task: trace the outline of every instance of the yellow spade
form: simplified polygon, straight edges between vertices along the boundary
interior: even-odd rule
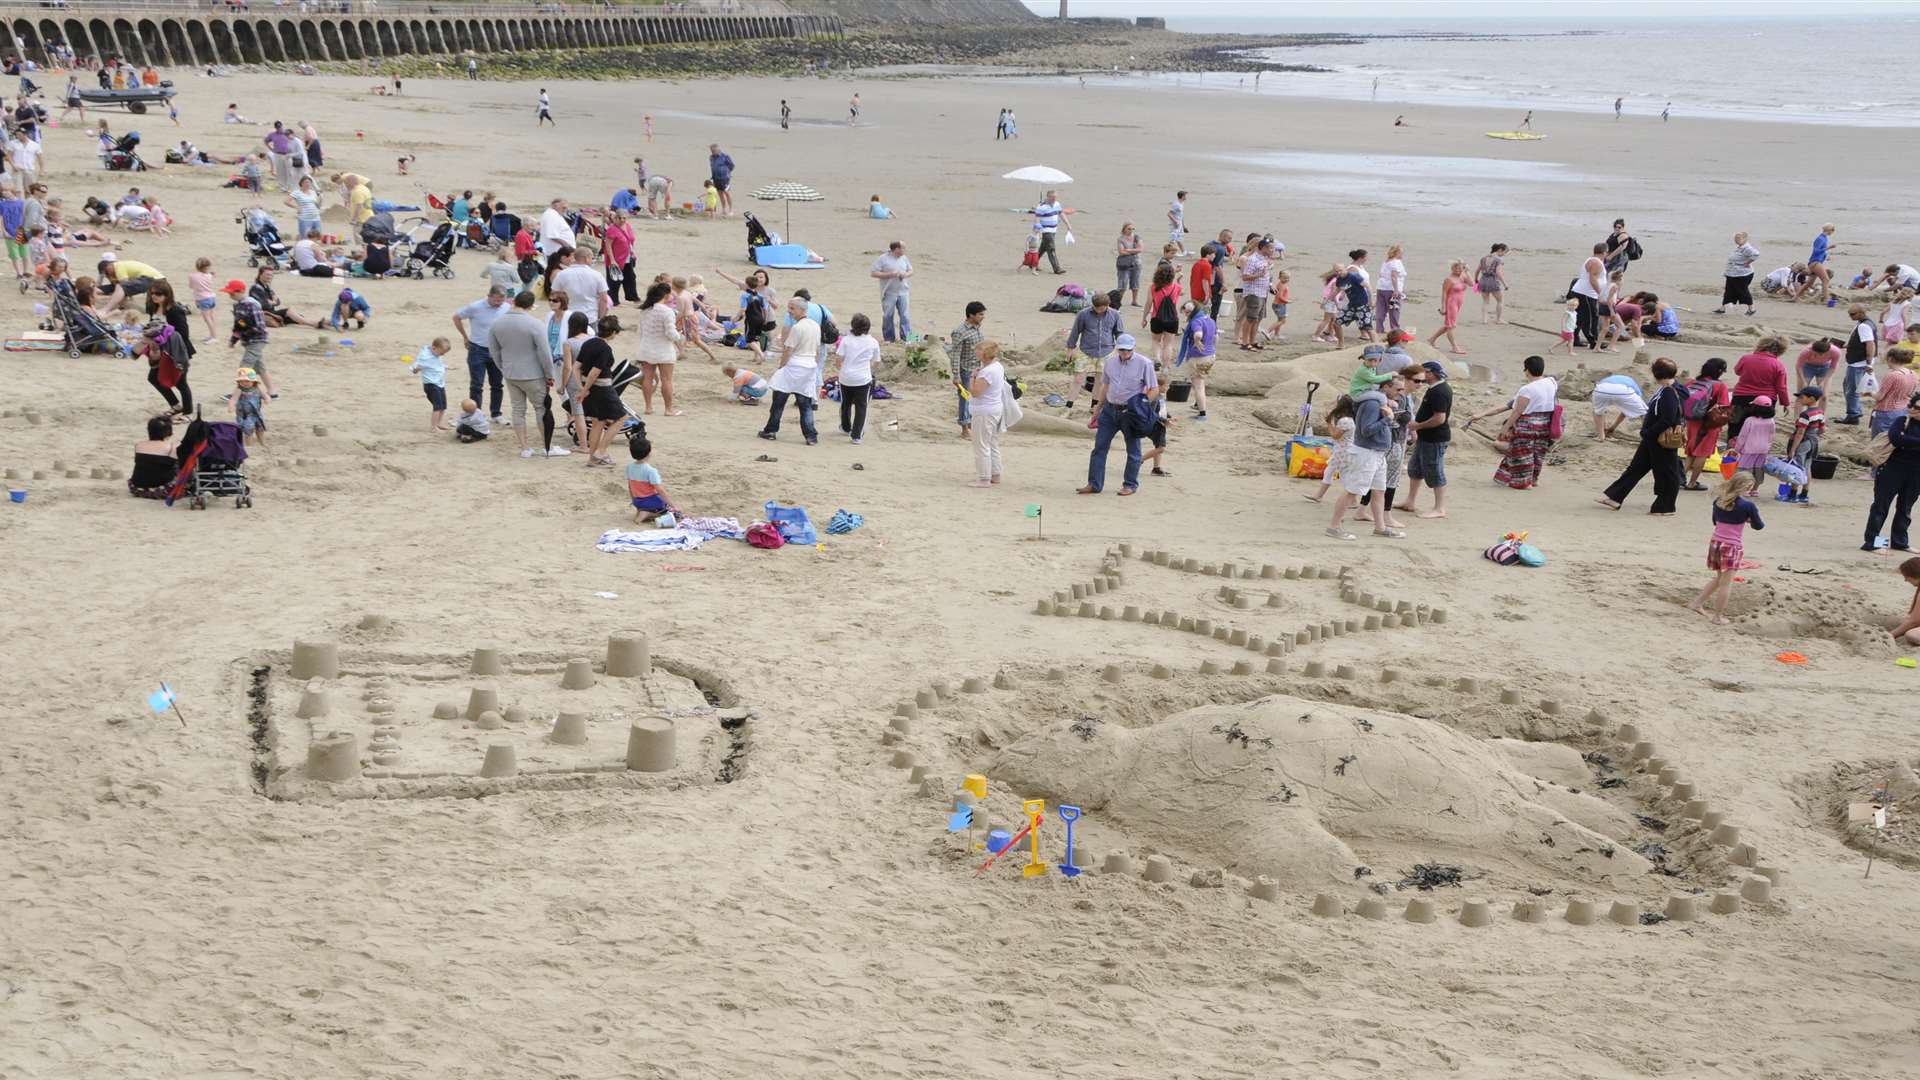
[[[1038,836],[1041,823],[1044,817],[1045,800],[1037,799],[1022,800],[1023,811],[1029,816],[1030,863],[1023,868],[1023,875],[1030,877],[1044,875],[1051,869],[1050,865],[1039,860],[1038,853]]]

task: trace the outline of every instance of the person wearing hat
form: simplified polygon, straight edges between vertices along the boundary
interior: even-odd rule
[[[1120,496],[1131,496],[1137,491],[1143,454],[1141,443],[1148,430],[1130,422],[1131,406],[1135,399],[1143,396],[1149,401],[1156,399],[1160,391],[1153,365],[1134,351],[1136,343],[1132,335],[1122,334],[1115,339],[1115,353],[1104,362],[1094,389],[1094,398],[1097,403],[1095,444],[1090,455],[1087,484],[1078,490],[1079,494],[1100,494],[1104,488],[1106,459],[1116,431],[1123,435],[1127,459]]]
[[[264,419],[265,402],[260,389],[261,376],[254,368],[242,366],[236,373],[236,388],[230,399],[234,422],[240,427],[243,440],[248,436],[252,436],[257,445],[264,446],[264,432],[267,426]]]
[[[1388,355],[1388,347],[1370,343],[1362,349],[1359,366],[1350,378],[1348,394],[1356,398],[1361,394],[1384,385],[1392,380],[1397,367],[1390,367],[1384,363]]]
[[[264,385],[269,398],[277,398],[264,363],[268,332],[266,316],[259,303],[249,292],[245,282],[233,278],[220,290],[231,298],[233,322],[228,346],[243,345],[243,369],[253,372]]]
[[[1414,434],[1414,445],[1406,465],[1407,488],[1404,500],[1397,508],[1427,519],[1445,518],[1445,491],[1447,484],[1444,464],[1451,437],[1449,422],[1453,401],[1452,389],[1443,365],[1434,360],[1421,364],[1422,374],[1419,381],[1425,386],[1410,426]],[[1417,495],[1423,483],[1433,489],[1434,505],[1431,511],[1417,512]]]

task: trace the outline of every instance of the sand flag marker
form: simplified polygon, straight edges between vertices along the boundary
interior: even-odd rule
[[[1039,504],[1026,504],[1024,508],[1024,516],[1036,520],[1037,538],[1043,538],[1044,534],[1043,519],[1043,507]]]
[[[148,697],[147,702],[151,710],[156,714],[162,714],[171,709],[179,719],[183,727],[187,727],[183,715],[178,708],[175,694],[168,683],[163,682],[158,690]]]
[[[1065,825],[1065,857],[1059,868],[1062,874],[1069,877],[1077,876],[1083,871],[1075,864],[1074,825],[1081,815],[1081,808],[1064,804],[1056,807],[1056,815]]]

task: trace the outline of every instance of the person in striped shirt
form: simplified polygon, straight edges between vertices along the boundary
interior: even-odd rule
[[[1048,190],[1042,203],[1027,212],[1035,218],[1035,226],[1040,234],[1040,253],[1046,257],[1054,274],[1065,273],[1058,260],[1055,242],[1056,234],[1064,218],[1074,214],[1073,210],[1063,208],[1058,201],[1056,190]]]

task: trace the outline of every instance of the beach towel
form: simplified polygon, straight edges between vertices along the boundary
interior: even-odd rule
[[[701,535],[693,531],[675,528],[633,531],[609,530],[599,537],[595,545],[598,550],[610,553],[685,551],[697,550],[705,541]]]
[[[843,509],[837,509],[827,528],[829,534],[839,535],[851,532],[864,524],[864,518],[858,514],[851,513]]]
[[[683,518],[678,522],[677,529],[698,534],[706,539],[720,539],[743,540],[746,532],[735,518],[725,517],[698,517],[696,518]]]
[[[824,267],[825,259],[814,254],[802,245],[794,244],[773,244],[752,248],[754,262],[762,267],[788,269],[818,269]]]

